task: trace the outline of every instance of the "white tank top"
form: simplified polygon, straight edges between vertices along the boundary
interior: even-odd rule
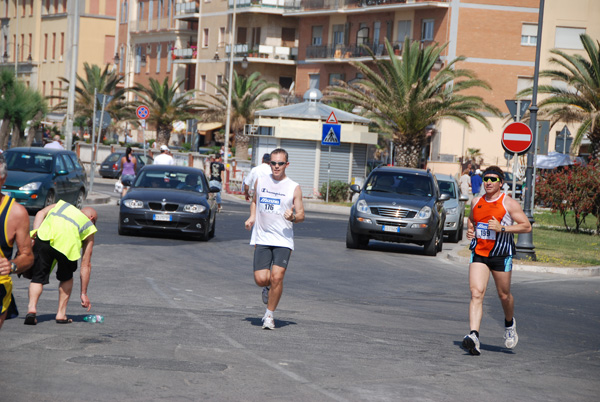
[[[272,175],[265,175],[257,179],[256,204],[256,219],[253,229],[250,244],[283,247],[294,249],[293,232],[293,223],[287,220],[283,216],[284,212],[293,207],[293,198],[294,192],[298,184],[287,177],[280,181],[273,180]]]

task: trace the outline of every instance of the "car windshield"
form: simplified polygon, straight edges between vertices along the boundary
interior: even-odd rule
[[[371,175],[365,185],[366,191],[394,193],[421,196],[432,196],[431,180],[427,177],[414,174],[401,174],[393,172],[379,172]]]
[[[454,182],[448,181],[438,180],[438,183],[441,194],[447,194],[452,198],[457,198],[456,195],[456,188]]]
[[[43,154],[23,152],[14,151],[14,152],[9,151],[5,153],[6,164],[8,170],[29,172],[42,173],[51,173],[53,165],[53,156],[50,154]]]
[[[132,187],[141,188],[150,188],[171,189],[196,192],[204,192],[202,177],[198,174],[194,173],[165,171],[144,171],[135,180]]]
[[[109,155],[104,162],[104,163],[111,164],[116,162],[120,159],[122,155],[118,153],[114,153],[110,155]]]

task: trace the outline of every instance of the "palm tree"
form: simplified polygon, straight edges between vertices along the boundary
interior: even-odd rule
[[[245,134],[244,129],[245,125],[253,122],[255,112],[259,110],[266,109],[269,101],[280,99],[279,93],[271,89],[279,89],[278,84],[268,82],[261,78],[260,72],[255,72],[248,76],[242,76],[233,71],[233,83],[231,99],[231,129],[235,135],[236,157],[241,160],[248,159],[248,147],[249,137]],[[203,103],[204,110],[203,115],[204,119],[211,121],[225,121],[226,117],[227,99],[229,87],[227,80],[220,85],[210,84],[218,92],[215,94],[205,93],[210,100]]]
[[[151,77],[149,81],[149,88],[137,83],[132,90],[139,99],[128,104],[128,112],[131,119],[135,118],[135,109],[142,104],[149,108],[149,115],[147,122],[156,127],[157,133],[157,144],[161,145],[169,142],[174,122],[193,118],[199,109],[193,98],[194,91],[190,90],[180,95],[177,91],[183,83],[183,80],[176,82],[169,86],[167,76],[162,83]]]
[[[600,41],[595,42],[588,34],[581,34],[580,38],[586,52],[586,56],[578,54],[570,55],[556,49],[549,51],[558,57],[551,57],[549,61],[563,68],[558,70],[547,70],[540,72],[540,77],[545,77],[563,84],[559,86],[549,85],[540,85],[538,89],[539,93],[551,95],[539,102],[540,113],[551,116],[552,125],[559,121],[581,123],[573,140],[573,146],[579,146],[586,133],[591,143],[591,158],[600,158]],[[517,96],[521,97],[532,94],[532,88],[520,92]]]
[[[3,70],[0,74],[0,88],[2,92],[0,99],[0,117],[3,121],[0,131],[0,149],[7,149],[9,137],[9,127],[13,127],[13,136],[11,145],[15,147],[20,145],[24,136],[24,131],[29,123],[29,127],[35,127],[41,120],[48,110],[47,101],[39,92],[30,88],[23,82],[16,79],[12,71]],[[30,132],[26,143],[31,144],[34,135]]]
[[[452,119],[469,127],[471,119],[477,120],[489,130],[491,126],[482,112],[500,115],[500,111],[492,105],[488,104],[479,96],[462,94],[461,92],[473,88],[489,89],[489,85],[475,77],[472,71],[454,68],[456,63],[465,60],[462,56],[451,61],[433,76],[432,71],[446,45],[434,45],[421,49],[418,42],[409,43],[408,37],[404,43],[402,56],[396,56],[391,44],[386,40],[385,44],[390,60],[377,59],[371,49],[365,48],[372,57],[373,67],[357,61],[351,63],[364,76],[351,84],[342,82],[328,88],[326,99],[343,102],[349,102],[362,108],[364,116],[371,119],[384,134],[392,138],[394,143],[396,163],[403,166],[417,167],[422,149],[426,143],[427,127],[444,118]]]
[[[124,106],[125,96],[125,91],[122,86],[123,77],[114,70],[109,70],[108,64],[102,69],[97,65],[90,65],[84,62],[84,67],[85,77],[77,75],[78,84],[75,89],[75,119],[82,117],[91,125],[93,115],[95,99],[95,93],[113,96],[112,101],[105,105],[105,109],[109,114],[114,122],[122,119],[126,116]],[[63,77],[59,78],[66,84],[62,94],[59,98],[61,102],[54,108],[58,110],[66,110],[67,106],[70,81]],[[96,110],[101,110],[101,103],[95,102]]]

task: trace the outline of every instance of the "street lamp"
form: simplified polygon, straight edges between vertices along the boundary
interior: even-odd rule
[[[216,51],[214,56],[213,59],[216,62],[220,61],[220,57],[219,56],[218,51]]]
[[[248,66],[248,60],[246,55],[244,55],[244,56],[241,63],[241,67],[244,69],[246,69]]]

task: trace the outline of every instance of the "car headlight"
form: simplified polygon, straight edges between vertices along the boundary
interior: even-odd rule
[[[41,187],[42,183],[40,182],[31,182],[19,188],[19,190],[26,191],[37,190]]]
[[[143,207],[143,202],[138,200],[132,199],[128,199],[124,201],[123,200],[123,205],[127,206],[126,207],[134,209],[141,208]]]
[[[365,213],[370,213],[368,205],[365,200],[359,200],[357,203],[357,210],[360,212]]]
[[[185,212],[196,213],[203,213],[206,209],[206,207],[202,205],[198,204],[186,204],[183,209]]]
[[[458,210],[458,208],[456,207],[452,208],[448,208],[446,209],[446,213],[449,215],[453,215],[457,214]]]
[[[431,209],[429,206],[424,206],[418,213],[416,217],[419,219],[427,219],[431,217],[432,210]]]

